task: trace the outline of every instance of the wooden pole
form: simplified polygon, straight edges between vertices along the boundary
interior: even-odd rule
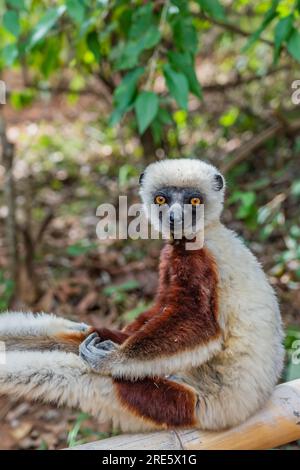
[[[199,450],[257,450],[274,448],[296,440],[300,439],[300,379],[276,386],[272,396],[263,409],[258,412],[244,423],[234,428],[219,432],[210,432],[197,430],[179,431],[171,431],[137,434],[127,434],[75,447],[71,450]]]

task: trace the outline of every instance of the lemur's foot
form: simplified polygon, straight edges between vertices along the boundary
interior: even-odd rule
[[[109,340],[102,341],[97,333],[92,333],[80,344],[79,351],[80,356],[93,370],[98,372],[103,371],[103,366],[107,359],[109,355],[117,349],[117,345],[113,342]]]

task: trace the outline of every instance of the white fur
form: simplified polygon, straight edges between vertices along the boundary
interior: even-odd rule
[[[88,326],[83,323],[81,324],[50,314],[46,314],[42,313],[38,314],[15,312],[0,313],[1,322],[0,320],[0,340],[6,337],[43,336],[50,336],[63,331],[73,329],[78,331],[78,330],[87,328]]]
[[[206,226],[212,221],[218,219],[222,210],[224,197],[224,187],[219,191],[213,190],[214,176],[221,173],[213,166],[197,159],[177,159],[171,160],[167,159],[151,164],[146,168],[142,182],[140,192],[145,208],[146,215],[150,218],[151,204],[153,204],[155,192],[160,188],[167,186],[188,187],[192,187],[198,189],[208,196],[205,200],[204,204],[205,218],[204,222]]]
[[[224,341],[224,349],[213,358],[209,363],[215,374],[221,377],[221,387],[212,387],[211,393],[205,391],[206,414],[200,417],[201,426],[207,428],[218,428],[236,424],[247,418],[265,402],[272,392],[280,376],[283,367],[284,349],[282,345],[283,333],[278,303],[275,294],[255,257],[234,232],[230,231],[221,224],[216,224],[205,231],[205,245],[211,252],[216,260],[220,276],[219,291],[220,319],[224,327],[225,336]],[[207,373],[205,368],[197,370],[190,374],[191,383],[203,373],[202,378],[204,385],[207,377],[208,383]],[[199,380],[197,388],[201,396],[202,385]]]
[[[111,372],[113,376],[132,378],[135,379],[148,376],[161,376],[173,374],[179,371],[189,369],[192,367],[196,367],[205,362],[217,352],[221,349],[222,343],[221,338],[209,341],[206,345],[200,346],[192,350],[189,350],[172,355],[168,357],[163,356],[159,358],[150,360],[128,360],[112,365]]]
[[[6,361],[4,365],[0,364],[0,393],[9,394],[19,397],[24,397],[33,400],[41,400],[45,402],[54,403],[60,406],[67,406],[82,410],[98,417],[100,421],[112,420],[115,428],[125,431],[144,431],[155,428],[154,424],[137,418],[121,406],[115,393],[111,378],[98,375],[91,372],[84,362],[76,354],[61,352],[9,352],[6,356]]]
[[[278,304],[275,294],[255,257],[235,234],[220,223],[219,218],[223,203],[224,189],[217,191],[212,186],[214,174],[218,173],[214,167],[198,160],[164,160],[146,168],[141,193],[147,212],[152,201],[154,191],[165,185],[196,187],[205,193],[205,247],[209,249],[216,261],[220,278],[218,289],[220,310],[219,320],[223,335],[222,349],[215,345],[216,350],[206,351],[201,357],[200,351],[168,358],[161,358],[161,372],[176,370],[176,379],[194,388],[200,398],[197,410],[200,427],[204,429],[219,429],[240,423],[261,407],[273,391],[282,371],[284,352],[282,344],[283,334]],[[124,430],[144,430],[156,427],[135,416],[120,406],[114,394],[111,379],[91,373],[77,356],[59,352],[9,353],[7,366],[0,366],[0,393],[18,394],[31,398],[41,398],[45,401],[53,400],[61,404],[78,407],[89,412],[109,417]],[[8,329],[9,317],[0,315],[0,334],[9,330],[19,331],[21,337],[24,330],[31,335],[36,331],[35,321],[41,333],[48,319],[18,318],[18,324],[12,319]],[[133,375],[144,375],[145,371],[158,371],[160,360],[124,365],[124,370]],[[59,326],[55,319],[49,317],[49,327],[51,331]]]
[[[280,376],[283,366],[284,350],[282,345],[283,335],[281,320],[277,299],[260,265],[254,256],[234,232],[224,227],[218,220],[223,207],[224,188],[220,191],[214,190],[212,182],[215,174],[219,173],[213,166],[199,160],[191,159],[178,159],[176,160],[165,160],[149,165],[145,172],[140,192],[144,203],[145,210],[148,216],[155,192],[163,186],[196,187],[205,194],[204,247],[208,248],[216,260],[220,278],[218,289],[220,310],[219,320],[224,336],[223,349],[203,365],[180,373],[181,380],[195,388],[200,397],[200,407],[198,411],[200,426],[206,429],[217,429],[237,424],[255,412],[269,397]]]

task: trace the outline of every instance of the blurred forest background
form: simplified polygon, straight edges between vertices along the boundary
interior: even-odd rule
[[[161,241],[142,240],[98,241],[96,235],[96,207],[103,202],[117,203],[119,194],[128,194],[131,202],[138,202],[138,175],[148,163],[165,157],[192,156],[210,161],[225,172],[228,184],[224,222],[239,233],[261,261],[279,297],[286,330],[287,361],[283,380],[300,377],[300,365],[292,364],[290,359],[294,340],[300,339],[300,219],[300,91],[300,0],[158,0],[154,1],[96,0],[0,0],[0,173],[0,312],[11,309],[53,312],[68,318],[93,324],[121,326],[134,318],[152,302],[157,282],[157,265]],[[85,414],[0,397],[0,448],[54,449],[111,435],[110,423],[101,425]]]

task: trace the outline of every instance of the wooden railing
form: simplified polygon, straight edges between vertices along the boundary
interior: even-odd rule
[[[218,432],[210,432],[198,430],[156,432],[139,434],[126,434],[74,447],[73,450],[136,450],[140,449],[151,450],[199,450],[226,449],[243,450],[266,449],[274,448],[296,440],[300,439],[300,378],[277,386],[266,406],[240,426],[224,431]]]

